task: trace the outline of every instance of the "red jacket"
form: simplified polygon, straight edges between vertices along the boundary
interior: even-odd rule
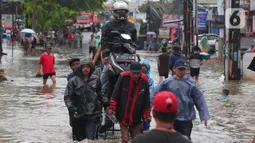
[[[148,79],[146,75],[142,73],[140,79],[137,81],[133,80],[130,72],[122,72],[117,82],[111,98],[110,105],[110,109],[116,111],[116,117],[120,123],[126,125],[131,126],[135,124],[139,124],[140,123],[142,118],[145,119],[150,116],[150,101],[149,88],[149,84]]]

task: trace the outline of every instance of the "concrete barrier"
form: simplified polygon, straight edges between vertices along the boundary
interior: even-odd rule
[[[243,59],[243,63],[242,61],[243,65],[243,79],[246,80],[254,80],[255,82],[255,72],[248,69],[247,69],[251,62],[255,56],[255,53],[246,53],[245,55],[244,53]]]

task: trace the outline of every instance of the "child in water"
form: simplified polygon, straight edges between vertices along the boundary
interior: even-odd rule
[[[219,97],[217,98],[220,99],[225,99],[229,98],[229,90],[227,89],[223,89],[222,91],[222,95]]]
[[[0,69],[0,82],[5,81],[7,81],[7,79],[4,75],[4,70],[2,69]]]

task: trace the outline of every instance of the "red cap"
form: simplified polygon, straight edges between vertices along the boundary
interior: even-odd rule
[[[174,112],[178,112],[178,102],[177,98],[174,93],[165,91],[164,91],[157,93],[155,97],[154,96],[153,106],[153,110],[158,112],[165,113]]]

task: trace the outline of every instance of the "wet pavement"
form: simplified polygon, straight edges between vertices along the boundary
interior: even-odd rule
[[[56,49],[56,61],[57,83],[56,87],[52,89],[50,79],[48,82],[48,87],[42,87],[42,79],[35,77],[37,69],[37,64],[39,57],[24,56],[22,49],[18,47],[14,47],[14,57],[11,56],[11,47],[3,43],[4,50],[8,55],[2,57],[2,61],[0,68],[5,69],[5,73],[9,80],[14,80],[9,82],[0,83],[0,143],[33,142],[58,143],[72,142],[71,133],[71,128],[69,122],[68,114],[63,99],[65,87],[67,83],[66,76],[70,71],[67,58],[75,56],[83,58],[88,58],[88,47],[89,33],[83,33],[85,38],[82,49],[69,49],[62,47]],[[200,89],[204,92],[211,115],[211,119],[207,128],[201,123],[198,119],[194,121],[194,126],[192,134],[193,143],[250,143],[254,137],[255,133],[255,84],[250,81],[222,83],[219,79],[223,72],[222,65],[210,64],[202,66],[201,76],[199,85]],[[152,76],[156,84],[158,83],[158,78],[155,54],[149,54],[139,51],[141,57],[149,60],[152,68]],[[229,99],[217,100],[217,96],[219,96],[223,87],[229,88],[231,92]],[[152,127],[156,126],[153,121]]]

